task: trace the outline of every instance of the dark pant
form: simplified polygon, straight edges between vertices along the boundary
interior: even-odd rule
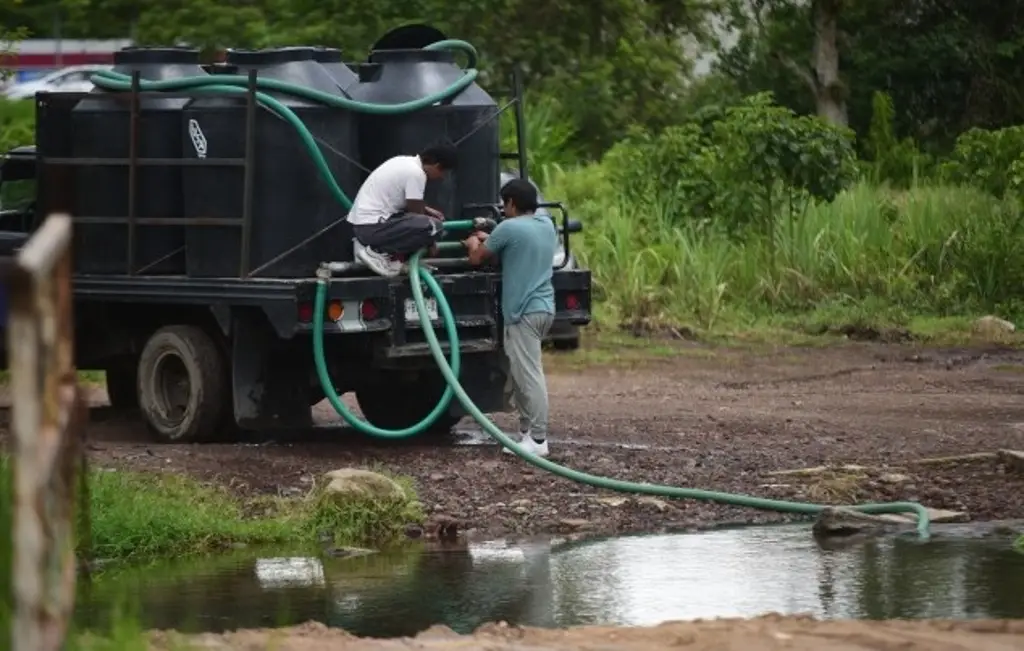
[[[441,237],[443,226],[442,222],[427,215],[403,212],[394,214],[387,220],[377,224],[353,225],[354,236],[362,245],[391,256],[407,256],[432,245]]]

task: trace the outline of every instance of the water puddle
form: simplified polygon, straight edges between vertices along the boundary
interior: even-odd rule
[[[649,625],[668,620],[731,616],[753,616],[767,612],[810,613],[823,618],[1024,618],[1024,556],[1012,551],[1010,534],[983,534],[969,525],[942,525],[928,544],[911,537],[886,538],[844,549],[824,550],[814,544],[806,524],[725,530],[697,534],[632,537],[577,543],[474,544],[459,549],[382,554],[346,559],[280,555],[244,555],[112,570],[81,589],[78,620],[82,626],[104,626],[111,609],[128,602],[145,627],[218,632],[237,628],[281,626],[316,620],[366,636],[409,636],[439,622],[465,633],[486,622],[499,620],[536,627],[593,624]]]

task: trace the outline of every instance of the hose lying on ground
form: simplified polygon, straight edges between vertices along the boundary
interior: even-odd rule
[[[757,509],[814,516],[829,507],[812,503],[776,500],[729,493],[625,481],[580,472],[526,452],[504,433],[472,402],[458,380],[461,360],[460,345],[455,318],[438,282],[422,264],[420,251],[410,259],[410,282],[421,325],[432,355],[446,382],[446,388],[436,407],[418,423],[399,430],[385,430],[358,418],[342,402],[330,378],[324,350],[324,321],[322,317],[313,319],[313,355],[319,381],[328,400],[343,419],[360,432],[380,438],[404,438],[427,430],[449,406],[453,396],[486,433],[529,463],[558,476],[598,488],[670,498],[695,499]],[[287,107],[261,90],[268,90],[303,97],[337,108],[379,115],[393,115],[421,109],[459,93],[476,79],[477,71],[470,69],[454,84],[445,90],[419,100],[393,105],[380,105],[360,102],[275,80],[258,79],[256,99],[259,104],[284,119],[295,129],[335,199],[347,210],[351,208],[351,201],[336,182],[313,136],[298,117]],[[141,80],[140,91],[202,90],[210,92],[244,94],[248,92],[249,78],[239,75],[211,75],[156,82]],[[917,516],[917,531],[922,538],[928,538],[930,521],[927,510],[921,504],[910,502],[856,504],[847,508],[867,514],[912,513]],[[426,286],[437,301],[440,318],[450,345],[450,360],[445,357],[427,311],[422,285]],[[132,86],[131,77],[104,70],[93,77],[93,83],[102,89],[128,92]],[[325,315],[330,273],[325,264],[318,273],[314,315]],[[455,49],[467,52],[472,62],[476,61],[476,50],[464,41],[441,41],[427,49]],[[472,227],[472,220],[445,223],[446,232]]]

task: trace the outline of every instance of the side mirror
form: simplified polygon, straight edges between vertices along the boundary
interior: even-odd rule
[[[565,221],[565,225],[563,228],[564,232],[569,233],[578,233],[582,232],[583,228],[582,223],[578,220],[573,219],[569,219]]]

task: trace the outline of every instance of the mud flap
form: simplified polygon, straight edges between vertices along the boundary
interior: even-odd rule
[[[257,430],[288,428],[308,428],[312,426],[312,414],[309,401],[309,371],[295,359],[307,360],[309,355],[298,355],[291,342],[281,342],[259,318],[247,318],[247,314],[234,314],[232,320],[232,349],[231,359],[234,415],[239,426],[244,429]]]

